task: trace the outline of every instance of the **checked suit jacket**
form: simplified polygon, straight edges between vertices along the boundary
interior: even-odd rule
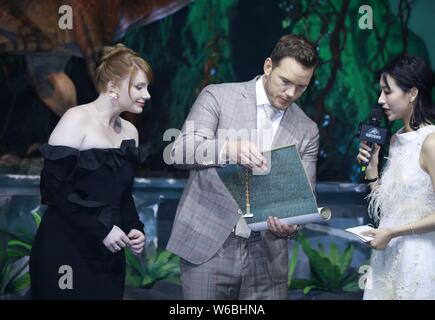
[[[224,165],[219,156],[219,152],[225,143],[226,138],[238,136],[249,138],[246,133],[257,126],[256,83],[257,77],[247,82],[210,85],[204,88],[193,105],[179,136],[174,141],[171,151],[171,159],[176,167],[190,170],[189,177],[178,206],[167,249],[192,264],[201,264],[212,258],[220,249],[239,220],[239,207],[222,182],[217,173],[216,168]],[[294,103],[286,109],[274,138],[272,147],[292,144],[296,145],[313,190],[316,182],[316,166],[319,143],[319,133],[317,125]],[[276,237],[270,231],[262,232],[262,240],[272,266],[272,275],[275,280],[287,280],[288,262],[288,240]],[[229,132],[223,129],[234,129]]]

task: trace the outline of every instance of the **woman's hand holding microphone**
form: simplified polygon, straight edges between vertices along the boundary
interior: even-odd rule
[[[365,180],[374,180],[378,178],[378,169],[379,159],[380,145],[377,144],[373,144],[373,148],[368,145],[365,141],[360,142],[359,152],[357,158],[359,164],[362,164],[363,162],[368,163],[365,173]]]

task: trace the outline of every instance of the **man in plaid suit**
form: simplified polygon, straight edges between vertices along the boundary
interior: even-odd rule
[[[260,152],[257,141],[250,140],[246,132],[257,129],[269,120],[272,147],[292,144],[296,145],[313,189],[315,185],[316,165],[319,143],[318,127],[295,103],[309,85],[316,65],[317,57],[314,45],[305,38],[295,35],[285,35],[277,43],[270,56],[264,61],[264,74],[248,82],[211,85],[204,88],[193,105],[184,125],[172,148],[171,159],[177,167],[190,170],[190,175],[178,207],[167,249],[180,257],[181,275],[184,299],[287,299],[288,251],[288,239],[298,231],[297,226],[288,225],[272,217],[268,219],[268,230],[264,232],[250,232],[240,209],[218,176],[216,169],[229,162],[238,163],[246,167],[261,171],[267,171],[267,161]]]

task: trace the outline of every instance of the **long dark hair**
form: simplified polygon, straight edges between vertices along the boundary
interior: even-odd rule
[[[379,72],[381,78],[389,89],[386,74],[392,77],[400,88],[405,92],[407,92],[414,87],[418,89],[417,101],[414,107],[413,113],[410,120],[410,126],[413,130],[417,130],[422,124],[431,124],[435,119],[435,106],[432,97],[432,88],[434,84],[434,74],[424,59],[404,54],[396,57],[388,62]]]

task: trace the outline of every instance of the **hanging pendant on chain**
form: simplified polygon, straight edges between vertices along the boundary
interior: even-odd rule
[[[245,190],[246,202],[246,206],[245,215],[244,213],[242,217],[247,218],[251,218],[253,217],[253,213],[251,213],[250,208],[250,172],[251,170],[247,168],[245,168]]]

